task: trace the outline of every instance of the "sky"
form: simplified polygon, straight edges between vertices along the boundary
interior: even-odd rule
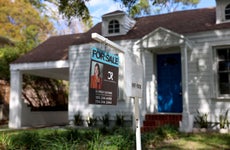
[[[114,0],[89,0],[86,4],[89,9],[91,15],[93,20],[93,23],[94,25],[101,21],[101,17],[105,14],[116,10],[122,10],[121,6],[119,3],[115,3]],[[68,26],[68,21],[61,16],[60,15],[58,21],[56,21],[54,20],[55,29],[57,30],[57,34],[59,35],[76,33],[83,32],[83,28],[78,19],[76,19],[72,20],[72,22],[70,26]],[[216,3],[215,4],[215,0],[201,0],[199,4],[194,8],[189,8],[191,9],[204,8],[215,7]],[[53,11],[57,12],[58,11],[57,7],[51,4],[52,3],[47,3],[47,4],[50,8],[51,12],[50,13]]]
[[[88,7],[93,20],[94,25],[95,24],[99,22],[101,22],[101,16],[104,14],[117,10],[122,10],[121,6],[117,3],[114,2],[114,0],[90,0],[87,4]],[[215,0],[201,0],[199,4],[198,4],[196,8],[204,8],[215,7],[216,3],[215,4]]]

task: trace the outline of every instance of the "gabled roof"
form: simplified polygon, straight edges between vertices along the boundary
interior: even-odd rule
[[[102,17],[110,16],[122,14],[122,15],[126,15],[124,14],[126,13],[120,10],[116,10],[116,11],[111,12],[103,15]]]
[[[136,24],[126,35],[112,36],[108,38],[113,41],[118,40],[136,39],[140,39],[151,32],[160,27],[167,29],[179,34],[183,35],[187,34],[213,30],[220,29],[230,29],[230,23],[216,24],[216,17],[215,8],[208,8],[206,9],[198,9],[194,10],[180,11],[172,13],[136,18]],[[68,49],[70,45],[78,45],[87,43],[91,42],[95,42],[91,37],[91,33],[95,32],[101,35],[101,23],[99,23],[96,25],[87,32],[79,34],[65,35],[52,37],[50,38],[28,53],[14,61],[14,63],[23,63],[36,62],[51,61],[64,60],[68,60]]]

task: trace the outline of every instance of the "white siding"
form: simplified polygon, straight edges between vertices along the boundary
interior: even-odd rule
[[[188,53],[188,57],[189,89],[189,100],[190,113],[195,114],[197,110],[204,113],[208,113],[209,121],[218,121],[218,118],[221,112],[223,112],[230,108],[230,99],[223,100],[219,100],[215,98],[215,86],[216,84],[214,74],[214,58],[213,60],[214,47],[219,46],[230,45],[230,30],[217,30],[219,31],[203,32],[204,33],[191,34],[186,37],[193,42],[193,49]],[[204,63],[199,64],[199,61],[203,61]]]
[[[88,104],[88,90],[89,80],[90,62],[90,58],[91,50],[92,46],[99,47],[99,43],[98,45],[94,44],[96,45],[88,45],[74,46],[70,47],[69,56],[70,73],[70,77],[69,84],[70,82],[69,105],[69,121],[74,120],[74,115],[79,112],[83,115],[83,119],[86,119],[89,115],[92,116],[92,115],[97,116],[102,116],[106,113],[110,113],[111,117],[112,120],[114,116],[119,113],[123,113],[129,117],[132,115],[133,109],[133,104],[131,100],[127,99],[125,99],[126,97],[120,97],[118,101],[117,105],[96,105]],[[124,91],[125,91],[125,87],[120,87],[124,89],[120,89]],[[123,81],[119,81],[119,83],[123,83]],[[122,96],[125,96],[125,94],[122,94]]]

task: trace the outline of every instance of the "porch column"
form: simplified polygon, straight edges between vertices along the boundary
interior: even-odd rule
[[[19,128],[21,127],[22,105],[21,93],[22,89],[22,75],[20,71],[18,70],[11,70],[10,88],[10,94],[9,111],[9,128]]]
[[[193,115],[190,114],[189,105],[189,88],[188,83],[189,85],[188,68],[188,56],[187,52],[189,48],[186,43],[182,46],[181,45],[182,67],[182,79],[183,97],[183,108],[182,117],[182,121],[180,125],[180,131],[185,132],[192,132],[193,124]]]

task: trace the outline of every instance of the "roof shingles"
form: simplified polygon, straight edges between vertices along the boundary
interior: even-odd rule
[[[230,28],[230,23],[216,24],[215,21],[216,19],[215,8],[210,8],[206,9],[202,9],[182,11],[171,13],[159,15],[137,18],[135,26],[125,35],[122,35],[110,37],[108,38],[113,41],[118,40],[139,39],[153,31],[159,27],[163,27],[173,31],[180,34],[184,34],[200,32],[205,31],[220,29],[225,29]],[[28,53],[14,61],[13,63],[18,63],[39,62],[47,61],[68,60],[68,49],[70,45],[78,45],[87,43],[95,41],[91,39],[91,33],[95,32],[101,35],[101,23],[99,23],[96,25],[87,32],[79,34],[75,34],[59,36],[52,37],[50,38]]]

